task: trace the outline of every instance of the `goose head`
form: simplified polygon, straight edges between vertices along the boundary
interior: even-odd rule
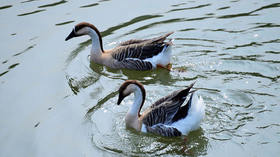
[[[134,93],[135,99],[134,97],[134,102],[132,106],[132,108],[138,109],[137,110],[138,116],[140,116],[140,111],[144,103],[146,94],[145,90],[142,84],[136,80],[128,80],[124,82],[119,89],[119,95],[117,103],[117,105],[121,105],[120,104],[124,98],[128,96],[132,93]]]
[[[74,26],[74,27],[70,34],[66,37],[65,41],[66,41],[72,38],[81,36],[85,35],[89,35],[92,39],[94,43],[95,42],[99,41],[100,47],[103,53],[102,39],[101,34],[97,28],[92,24],[86,22],[82,22],[78,24]]]
[[[136,90],[140,89],[143,99],[142,99],[144,102],[145,94],[145,90],[142,84],[139,82],[135,80],[128,80],[126,81],[120,86],[119,91],[119,95],[117,103],[119,106],[120,104],[124,98],[130,95],[130,94],[135,92]]]

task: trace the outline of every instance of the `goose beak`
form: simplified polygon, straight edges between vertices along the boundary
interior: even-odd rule
[[[65,40],[66,41],[74,37],[76,37],[74,30],[72,30],[72,31],[67,37]]]
[[[121,105],[120,104],[125,97],[120,94],[119,95],[119,99],[118,97],[117,105]]]

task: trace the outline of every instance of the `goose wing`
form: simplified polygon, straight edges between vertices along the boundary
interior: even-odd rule
[[[191,86],[190,84],[188,88],[180,90],[175,91],[172,93],[164,97],[163,97],[155,102],[149,107],[154,108],[160,105],[164,102],[170,100],[171,100],[181,92],[185,93],[184,92],[184,91],[187,92],[185,91],[189,92],[194,85],[195,83],[195,82],[191,84]]]
[[[166,96],[161,98],[155,102],[150,106],[150,108],[154,108],[160,105],[164,102],[170,100],[180,92],[182,90],[179,90],[175,91],[172,93]]]
[[[133,44],[139,44],[147,41],[149,39],[140,40],[136,39],[133,39],[123,42],[120,43],[119,46],[125,46]]]
[[[141,40],[135,40],[135,39],[124,42],[120,44],[121,45],[117,47],[112,50],[112,54],[111,52],[113,58],[119,61],[122,61],[128,58],[137,58],[141,60],[143,60],[147,58],[150,58],[158,54],[163,50],[165,46],[167,46],[171,45],[171,42],[164,42],[165,38],[174,32],[170,32],[172,33],[168,33],[162,36],[151,39]]]
[[[131,44],[129,45],[116,47],[116,48],[112,50],[112,57],[117,60],[120,61],[122,61],[128,58],[135,58],[143,60],[147,58],[150,58],[158,54],[163,50],[165,46],[170,45],[169,43],[162,43],[164,42],[158,43],[153,43],[143,42],[145,43],[135,44]]]
[[[194,83],[188,87],[188,88],[174,92],[168,96],[161,99],[157,101],[150,107],[149,111],[144,114],[143,115],[143,121],[142,121],[145,125],[150,127],[159,124],[169,124],[173,122],[174,121],[174,117],[176,117],[176,119],[180,119],[180,116],[178,115],[177,114],[179,110],[181,111],[182,110],[181,106],[186,99],[186,98],[189,93],[191,88],[193,87]]]
[[[157,124],[168,124],[172,119],[177,112],[179,108],[182,104],[185,101],[183,100],[170,100],[172,101],[167,101],[156,107],[151,109],[150,112],[146,113],[143,118],[143,121],[141,122],[147,126],[153,126]]]
[[[118,61],[116,64],[119,66],[117,67],[128,69],[141,71],[154,69],[153,68],[153,66],[151,62],[146,61],[135,58],[127,58],[121,61]]]
[[[174,136],[181,136],[182,134],[177,128],[160,123],[152,126],[148,126],[146,127],[147,131],[153,133],[163,136],[171,137]],[[182,106],[178,109],[176,113],[173,117],[171,121],[171,123],[175,122],[187,116],[188,114],[188,110],[190,109],[193,95],[193,93],[192,93],[190,98],[187,104],[183,106]]]
[[[133,44],[138,44],[146,42],[163,42],[166,38],[167,37],[175,32],[170,32],[161,36],[150,39],[142,39],[144,40],[138,39],[133,39],[123,42],[120,43],[119,46],[125,46]]]
[[[120,46],[114,49],[111,54],[113,59],[117,60],[116,64],[118,67],[123,68],[137,70],[149,70],[153,69],[153,66],[151,62],[147,61],[145,61],[146,58],[150,58],[160,53],[164,48],[164,47],[169,44],[159,43],[151,43],[143,42],[145,43],[137,44],[133,44],[125,46]]]
[[[175,136],[181,136],[182,134],[179,130],[173,127],[170,127],[163,124],[159,124],[149,127],[147,127],[147,131],[151,133],[158,134],[158,135],[170,137]]]

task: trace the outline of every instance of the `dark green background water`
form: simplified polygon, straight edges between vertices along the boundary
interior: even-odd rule
[[[0,120],[0,156],[88,156],[152,156],[157,155],[176,156],[266,156],[275,157],[280,155],[280,98],[280,44],[280,2],[275,0],[235,0],[229,1],[209,0],[185,1],[178,0],[162,1],[156,0],[130,1],[132,0],[90,1],[23,0],[19,1],[0,1],[0,8]],[[147,92],[145,108],[156,100],[172,91],[182,88],[196,81],[195,87],[206,103],[206,115],[200,129],[189,134],[186,142],[181,138],[167,138],[139,133],[125,128],[124,117],[129,106],[124,104],[133,102],[133,96],[127,98],[121,106],[116,106],[118,87],[127,79],[138,79],[144,84]],[[65,38],[70,32],[74,25],[84,20],[97,26],[102,33],[105,48],[112,48],[120,42],[133,38],[151,38],[174,30],[172,37],[174,41],[172,62],[174,71],[157,70],[150,72],[139,72],[122,70],[113,70],[89,63],[90,42],[88,37],[81,37],[65,42]]]

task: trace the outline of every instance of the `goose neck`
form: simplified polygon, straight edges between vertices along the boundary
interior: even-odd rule
[[[100,33],[98,33],[95,31],[96,30],[90,29],[88,34],[91,38],[92,42],[91,55],[100,55],[102,54],[104,50],[103,51],[102,40]]]
[[[136,89],[134,91],[134,101],[131,107],[130,108],[128,113],[131,115],[136,116],[134,117],[138,117],[139,114],[143,104],[142,105],[143,101],[143,94],[141,90],[139,89],[141,88],[136,87]]]

